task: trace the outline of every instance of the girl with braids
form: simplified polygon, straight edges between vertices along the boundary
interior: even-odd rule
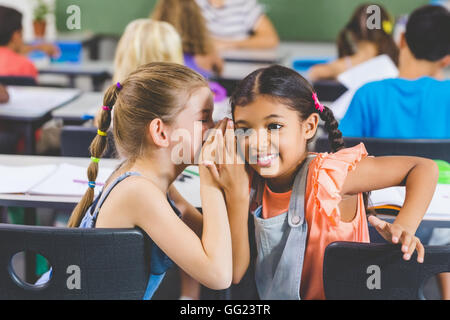
[[[97,135],[90,146],[92,161],[87,171],[89,187],[70,217],[68,227],[95,228],[130,228],[139,227],[152,239],[151,274],[144,298],[150,299],[164,277],[165,271],[175,263],[193,278],[208,287],[216,290],[227,288],[231,282],[232,271],[231,238],[223,192],[218,183],[221,179],[213,179],[208,167],[199,164],[203,215],[201,214],[178,193],[172,184],[189,164],[180,163],[171,157],[174,153],[194,164],[194,156],[199,154],[202,161],[209,162],[215,146],[211,139],[202,144],[202,137],[212,126],[213,97],[206,81],[201,75],[180,64],[160,62],[140,66],[124,80],[108,88],[105,94]],[[98,198],[93,202],[95,182],[101,158],[107,146],[107,134],[111,121],[111,109],[113,109],[113,131],[116,148],[124,162],[109,179]],[[190,135],[190,139],[183,139],[181,151],[178,132]],[[215,127],[224,130],[226,122],[222,121]],[[195,123],[201,122],[201,132],[196,128]],[[171,137],[177,133],[176,143]],[[221,186],[228,185],[222,181]],[[189,158],[185,153],[189,151]]]
[[[335,241],[370,242],[363,193],[371,190],[400,185],[406,186],[406,197],[404,205],[393,224],[386,223],[373,216],[369,217],[369,221],[385,239],[394,243],[402,243],[403,258],[408,261],[417,249],[417,262],[424,262],[424,249],[418,238],[414,235],[432,197],[437,181],[438,169],[432,160],[413,157],[368,157],[363,143],[351,148],[345,148],[342,137],[332,111],[320,103],[310,84],[295,71],[281,66],[272,66],[254,71],[240,83],[231,98],[231,103],[238,148],[245,157],[248,175],[248,180],[241,186],[235,184],[234,188],[247,196],[238,206],[229,205],[228,210],[233,246],[233,283],[239,283],[250,263],[250,239],[256,242],[255,280],[259,297],[265,299],[324,299],[322,272],[324,252],[327,245]],[[333,153],[308,154],[307,144],[315,135],[320,118],[324,121]],[[248,235],[248,223],[254,223],[255,235]]]

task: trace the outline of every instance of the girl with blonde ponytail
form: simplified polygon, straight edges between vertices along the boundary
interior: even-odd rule
[[[92,161],[87,171],[90,186],[70,217],[69,226],[84,228],[141,228],[153,240],[152,250],[152,266],[159,265],[157,272],[151,269],[151,275],[144,299],[150,299],[164,277],[165,271],[175,263],[190,276],[207,287],[217,290],[226,288],[231,284],[232,272],[231,239],[224,197],[229,184],[222,175],[213,174],[211,163],[217,146],[212,138],[203,144],[203,137],[208,129],[212,129],[213,96],[205,79],[193,70],[176,63],[151,63],[140,67],[121,82],[113,85],[106,92],[100,117],[98,132],[90,147]],[[198,153],[202,162],[199,166],[201,188],[202,214],[185,200],[172,185],[177,176],[189,165],[194,163]],[[114,125],[112,130],[116,149],[124,161],[120,168],[112,175],[95,201],[93,190],[102,155],[106,152],[108,130],[110,126],[112,109]],[[222,120],[216,127],[221,135],[227,123]],[[180,154],[179,132],[184,135]],[[174,154],[181,156],[185,160],[181,163],[174,158]]]

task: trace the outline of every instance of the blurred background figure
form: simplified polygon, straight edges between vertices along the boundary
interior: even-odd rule
[[[257,0],[196,0],[201,9],[206,20],[209,29],[214,38],[218,50],[245,48],[259,49],[276,47],[279,43],[279,39],[276,31],[269,18],[265,15],[263,7]]]
[[[392,37],[394,21],[385,8],[379,5],[381,16],[381,29],[368,29],[367,24],[369,16],[373,13],[366,13],[370,4],[366,4],[358,7],[354,12],[350,20],[340,32],[337,38],[336,42],[339,58],[331,63],[317,65],[311,68],[309,72],[309,80],[314,81],[322,79],[335,79],[341,73],[359,64],[382,54],[387,54],[395,64],[397,64],[399,51]]]
[[[216,51],[211,37],[202,13],[195,0],[160,0],[157,3],[151,17],[156,20],[167,22],[174,26],[181,37],[184,56],[184,61],[185,65],[202,74],[205,78],[209,78],[213,72],[220,74],[223,68],[223,61]]]

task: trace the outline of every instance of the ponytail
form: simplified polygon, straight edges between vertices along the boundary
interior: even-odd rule
[[[320,117],[325,123],[325,128],[328,134],[328,138],[331,152],[336,152],[346,147],[345,146],[344,140],[342,137],[342,132],[338,128],[338,123],[334,116],[333,112],[328,107],[324,106],[323,111],[318,113]]]
[[[104,107],[100,114],[98,129],[98,133],[93,140],[90,146],[91,162],[87,170],[87,175],[90,185],[83,197],[74,209],[68,223],[68,227],[78,227],[85,213],[94,200],[94,191],[95,183],[98,173],[98,160],[104,155],[107,150],[108,142],[106,133],[110,127],[111,121],[111,110],[116,102],[118,93],[121,88],[119,84],[114,84],[109,87],[105,93],[103,103]]]

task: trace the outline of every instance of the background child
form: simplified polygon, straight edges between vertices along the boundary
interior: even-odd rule
[[[265,15],[263,6],[256,0],[249,0],[245,1],[235,0],[196,0],[201,9],[206,20],[208,28],[213,36],[216,47],[219,51],[229,49],[238,49],[247,48],[256,49],[273,48],[277,46],[279,42],[279,38],[275,29],[269,18]]]
[[[137,19],[128,24],[119,42],[115,53],[113,82],[115,83],[124,79],[139,66],[153,62],[170,62],[183,64],[183,57],[181,40],[179,35],[172,25],[167,23],[150,19]]]
[[[370,221],[386,240],[402,244],[403,259],[409,260],[414,251],[418,251],[418,261],[423,262],[424,250],[420,241],[414,234],[431,200],[437,182],[438,172],[436,164],[431,160],[412,157],[368,157],[363,144],[346,149],[331,110],[321,105],[308,82],[293,70],[278,65],[254,71],[242,81],[230,99],[236,130],[247,134],[237,142],[241,150],[245,150],[245,158],[249,166],[249,180],[241,185],[233,185],[235,199],[242,199],[242,194],[247,194],[247,199],[235,207],[228,207],[233,245],[233,282],[238,283],[249,265],[250,253],[247,223],[249,208],[254,217],[256,243],[258,251],[255,272],[259,296],[264,299],[324,299],[322,271],[324,251],[327,245],[335,241],[369,242],[369,237],[363,192],[398,185],[405,185],[407,189],[405,204],[393,224],[386,223],[375,217],[369,217]],[[319,119],[324,121],[332,150],[336,153],[309,155],[307,149],[307,144],[315,135]],[[220,166],[221,176],[226,175],[226,166]],[[230,193],[227,203],[236,203]],[[249,200],[250,206],[241,205]],[[247,192],[250,184],[252,193]],[[245,175],[242,167],[241,176]]]
[[[115,53],[114,66],[113,82],[116,83],[124,79],[139,66],[154,62],[171,62],[181,64],[185,61],[183,59],[182,44],[181,39],[174,27],[168,23],[149,19],[138,19],[129,23],[120,39]],[[96,114],[93,125],[98,126],[101,109]]]
[[[18,76],[29,77],[37,79],[38,72],[31,60],[21,54],[21,51],[24,45],[22,35],[22,14],[16,10],[8,7],[0,6],[0,76]]]
[[[220,74],[223,68],[223,61],[215,50],[213,43],[201,11],[195,0],[160,0],[156,5],[151,17],[156,20],[168,22],[175,27],[182,39],[184,57],[185,65],[195,70],[201,74],[206,78],[209,78],[213,72]]]
[[[428,5],[415,10],[410,16],[406,28],[406,32],[401,38],[400,48],[399,77],[395,79],[388,79],[369,83],[360,88],[355,94],[349,107],[339,126],[344,136],[415,139],[450,139],[450,129],[449,123],[450,115],[450,80],[443,80],[442,70],[450,64],[450,13],[445,7]]]
[[[204,165],[199,166],[201,183],[202,215],[177,192],[172,183],[188,164],[182,163],[173,158],[174,150],[179,150],[176,154],[194,164],[194,156],[200,152],[204,133],[213,126],[212,118],[213,102],[212,93],[203,77],[190,69],[179,64],[169,63],[153,63],[140,67],[123,81],[110,87],[105,94],[98,134],[91,144],[92,161],[87,172],[90,186],[69,220],[69,227],[97,228],[128,228],[139,227],[147,233],[154,243],[152,250],[151,276],[145,297],[150,299],[164,277],[165,272],[174,262],[188,274],[208,287],[215,289],[224,289],[230,285],[232,269],[231,252],[231,241],[226,209],[222,191]],[[107,133],[111,120],[111,109],[114,109],[114,141],[124,163],[110,178],[99,197],[93,201],[95,183],[100,159],[104,153],[107,145]],[[207,161],[214,147],[210,140],[203,145],[201,161]],[[191,139],[183,139],[181,155],[179,137],[171,139],[175,132],[188,133]],[[195,122],[202,122],[201,132],[195,132]],[[225,122],[218,124],[222,129]]]
[[[367,8],[371,5],[367,4],[358,7],[348,23],[339,33],[336,43],[338,50],[338,59],[330,63],[313,66],[310,70],[308,76],[310,81],[316,81],[322,79],[334,79],[341,73],[363,62],[382,54],[387,54],[396,65],[398,61],[398,49],[392,37],[393,21],[386,9],[379,5],[381,17],[381,28],[368,29],[367,22],[371,13],[367,13]]]

